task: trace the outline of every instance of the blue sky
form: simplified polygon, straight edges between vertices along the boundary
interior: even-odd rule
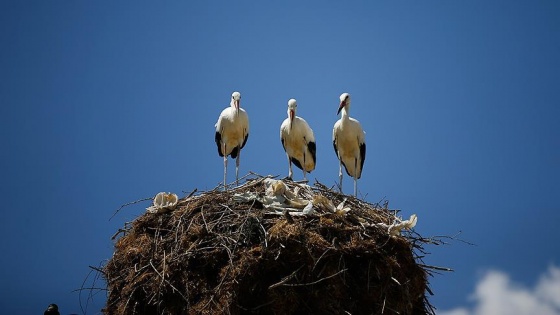
[[[214,125],[221,110],[228,105],[232,91],[240,91],[251,123],[251,135],[241,155],[241,171],[285,176],[289,168],[279,138],[279,127],[286,116],[287,100],[298,99],[298,113],[313,127],[317,143],[317,169],[308,176],[330,186],[338,179],[338,164],[330,141],[340,93],[352,94],[351,115],[361,121],[369,149],[358,191],[371,203],[385,198],[406,217],[415,212],[419,218],[416,230],[424,236],[457,234],[476,246],[453,242],[450,246],[432,247],[427,263],[450,267],[456,271],[430,279],[435,296],[430,299],[439,310],[476,311],[476,289],[485,284],[490,271],[510,277],[518,286],[537,287],[538,279],[560,264],[557,227],[560,211],[557,199],[560,194],[560,3],[556,1],[291,1],[273,2],[179,1],[157,2],[67,1],[4,1],[0,3],[0,153],[2,213],[0,277],[3,281],[0,308],[7,313],[26,314],[42,312],[50,302],[59,304],[62,314],[81,313],[77,292],[90,269],[112,256],[113,246],[110,238],[119,227],[143,213],[146,203],[123,209],[112,221],[108,219],[122,204],[167,191],[179,193],[214,188],[222,179],[223,165],[214,144]],[[105,302],[99,293],[87,311],[95,315]],[[345,177],[345,192],[351,193],[352,181]],[[294,170],[296,180],[302,173]]]

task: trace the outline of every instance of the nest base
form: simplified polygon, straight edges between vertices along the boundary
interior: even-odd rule
[[[434,313],[425,296],[427,285],[427,272],[418,264],[413,250],[415,245],[405,236],[389,236],[386,230],[375,227],[377,223],[392,224],[395,217],[394,211],[337,193],[318,183],[312,188],[313,194],[321,194],[336,204],[347,198],[346,205],[352,209],[347,214],[322,211],[310,216],[279,215],[269,211],[259,202],[234,202],[233,194],[248,192],[263,194],[265,189],[262,179],[251,179],[243,186],[227,191],[212,191],[182,199],[174,211],[162,214],[146,213],[137,218],[115,244],[115,252],[104,268],[109,294],[104,314],[429,314]],[[290,188],[297,184],[285,182]]]

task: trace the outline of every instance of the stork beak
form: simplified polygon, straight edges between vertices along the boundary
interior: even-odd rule
[[[238,114],[240,106],[240,101],[238,100],[234,100],[234,104],[237,112]]]
[[[342,101],[339,106],[337,113],[337,115],[339,115],[341,110],[345,107],[346,103],[345,101]]]
[[[290,124],[290,128],[291,130],[292,123],[294,119],[294,117],[295,115],[293,110],[290,110],[289,112]]]

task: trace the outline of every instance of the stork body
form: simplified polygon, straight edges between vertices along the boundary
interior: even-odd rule
[[[337,113],[342,113],[341,117],[335,124],[333,130],[333,146],[339,160],[339,170],[340,188],[342,192],[342,180],[343,176],[342,169],[343,165],[348,175],[354,178],[354,195],[357,196],[357,181],[361,176],[363,166],[366,154],[365,133],[362,128],[360,123],[355,119],[349,116],[350,101],[350,97],[348,93],[343,93],[340,97],[340,105]]]
[[[224,190],[226,186],[227,172],[227,157],[230,156],[236,159],[236,184],[238,184],[238,173],[240,161],[240,154],[241,150],[245,145],[247,141],[249,132],[249,122],[247,112],[240,107],[241,96],[239,92],[233,92],[230,107],[224,109],[221,113],[215,126],[216,127],[215,140],[217,147],[219,156],[223,157],[224,161]]]
[[[280,138],[288,159],[289,165],[289,171],[288,178],[292,179],[293,174],[292,167],[292,162],[297,167],[303,170],[304,181],[306,178],[306,173],[315,169],[316,159],[316,147],[314,135],[312,130],[303,118],[296,116],[297,104],[295,99],[290,99],[288,103],[288,118],[285,119],[281,125],[280,130]]]

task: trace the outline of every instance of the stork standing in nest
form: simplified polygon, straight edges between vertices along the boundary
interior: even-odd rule
[[[292,167],[292,162],[297,167],[303,170],[304,181],[306,179],[306,173],[315,169],[316,159],[316,147],[314,135],[312,130],[303,118],[296,116],[297,104],[296,99],[290,99],[288,102],[288,108],[287,112],[288,116],[281,125],[280,130],[280,136],[282,144],[287,156],[289,164],[289,170],[288,179],[292,179],[293,174]]]
[[[238,184],[238,173],[240,162],[240,154],[241,150],[245,145],[247,141],[249,132],[249,122],[247,112],[240,107],[241,96],[239,92],[233,92],[231,98],[230,107],[224,109],[221,113],[216,124],[215,143],[216,141],[219,156],[223,157],[224,161],[224,189],[226,188],[227,170],[227,157],[230,156],[236,159],[236,184]]]
[[[337,114],[342,113],[341,117],[335,124],[333,130],[333,144],[335,152],[340,162],[339,167],[340,189],[342,193],[342,180],[343,176],[342,169],[343,164],[348,175],[354,178],[354,195],[357,196],[357,181],[361,176],[363,166],[366,154],[365,133],[362,128],[360,123],[356,119],[349,117],[350,101],[350,96],[347,92],[340,95],[340,104]]]

